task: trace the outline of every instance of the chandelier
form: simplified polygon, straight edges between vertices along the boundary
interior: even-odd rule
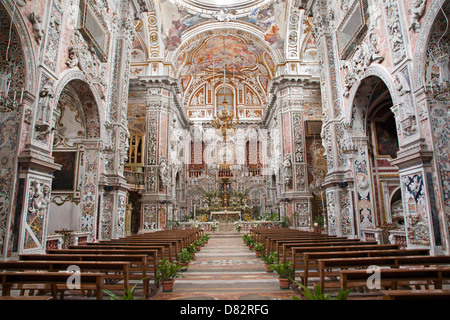
[[[217,116],[214,116],[211,123],[214,128],[221,131],[222,136],[226,145],[227,141],[227,135],[229,130],[236,131],[236,125],[239,124],[239,119],[237,114],[234,114],[234,107],[232,103],[230,110],[232,111],[228,112],[228,103],[225,96],[226,72],[226,63],[224,59],[223,66],[223,71],[224,99],[222,103],[223,109],[221,112],[217,112]],[[224,54],[226,49],[225,42],[225,34],[223,40],[223,48]],[[233,77],[234,79],[234,60],[232,64]],[[222,55],[225,57],[225,54]]]
[[[229,114],[227,107],[227,102],[225,99],[223,103],[224,108],[221,113],[216,116],[213,118],[211,123],[214,128],[221,131],[224,141],[225,145],[227,142],[227,135],[229,130],[236,131],[236,125],[239,124],[239,119],[237,115],[235,116],[233,111],[232,110]]]

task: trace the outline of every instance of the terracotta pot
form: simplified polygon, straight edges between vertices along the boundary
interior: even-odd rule
[[[286,278],[279,278],[280,288],[283,289],[289,289],[290,287],[290,280]]]
[[[265,268],[266,272],[273,272],[273,270],[269,268],[270,265],[269,264],[265,264]]]
[[[261,252],[257,251],[255,251],[256,255],[256,257],[260,257],[261,256]]]
[[[162,283],[163,292],[171,292],[173,289],[174,279],[166,281],[161,281]]]
[[[183,272],[187,271],[189,263],[187,262],[182,262],[184,263],[180,263],[180,264],[183,269],[180,270]],[[187,268],[184,268],[185,267]]]

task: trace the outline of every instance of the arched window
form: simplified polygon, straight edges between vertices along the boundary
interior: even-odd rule
[[[230,88],[224,87],[222,87],[217,91],[216,96],[216,115],[220,115],[225,109],[230,115],[230,113],[234,113],[234,95]]]

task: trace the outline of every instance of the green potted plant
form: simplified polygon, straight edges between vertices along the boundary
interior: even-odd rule
[[[293,278],[294,274],[294,269],[291,264],[291,260],[286,260],[286,261],[282,263],[277,260],[279,259],[276,259],[275,263],[273,263],[269,268],[277,272],[279,277],[280,288],[285,289],[291,288],[290,287],[290,282]]]
[[[197,251],[196,247],[194,243],[190,243],[192,244],[188,245],[186,249],[187,249],[189,253],[191,253],[193,260],[195,260],[196,259],[195,254]]]
[[[315,217],[313,222],[314,232],[320,233],[323,230],[325,222],[325,217],[321,215]]]
[[[179,259],[177,259],[182,267],[184,267],[185,268],[180,271],[186,271],[188,267],[189,263],[193,258],[192,254],[185,248],[183,248],[179,254],[178,252],[177,258]]]
[[[173,290],[173,285],[175,278],[184,277],[181,272],[184,267],[181,266],[179,262],[175,261],[176,262],[170,262],[164,257],[157,266],[157,272],[156,277],[157,283],[161,283],[164,292],[169,292]]]
[[[344,291],[342,288],[341,288],[334,299],[331,294],[324,294],[322,291],[320,284],[315,284],[313,290],[311,290],[305,286],[297,282],[296,282],[298,286],[299,286],[303,289],[302,294],[305,300],[346,300],[347,296],[351,293],[353,289],[351,288]],[[293,300],[300,300],[302,299],[294,296],[293,295]]]
[[[269,266],[276,262],[277,262],[277,251],[271,250],[269,254],[266,255],[263,251],[260,256],[260,257],[263,262],[264,262],[265,268],[267,272],[273,272],[273,270],[269,268],[271,267]]]
[[[197,251],[200,251],[202,244],[203,243],[199,240],[197,240],[192,243],[194,244]]]
[[[234,222],[234,226],[238,233],[241,231],[243,224],[244,223],[240,220]]]
[[[248,245],[249,243],[252,239],[250,235],[250,234],[247,233],[243,235],[242,238],[245,244]]]
[[[206,234],[201,237],[201,238],[204,243],[207,244],[211,236],[209,235],[211,234]]]
[[[214,220],[210,222],[210,226],[213,232],[215,232],[217,230],[218,226],[218,221],[216,220]]]
[[[107,289],[104,289],[101,291],[109,295],[109,300],[141,300],[139,299],[135,299],[134,296],[134,292],[136,287],[138,283],[135,284],[135,285],[131,287],[130,285],[128,289],[124,289],[124,293],[122,297],[120,297],[111,291]]]
[[[255,243],[255,244],[252,249],[256,254],[257,257],[260,257],[261,254],[264,249],[264,247],[263,243],[259,242]]]
[[[250,235],[251,234],[246,234],[242,237],[244,241],[249,248],[251,251],[253,247],[256,242],[255,241]]]

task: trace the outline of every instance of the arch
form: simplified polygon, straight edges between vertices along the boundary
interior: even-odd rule
[[[355,97],[359,90],[361,85],[365,81],[370,77],[374,76],[380,78],[380,80],[384,82],[388,89],[392,99],[393,105],[397,105],[399,98],[395,89],[394,80],[391,75],[386,68],[382,66],[377,64],[373,64],[367,69],[365,73],[365,77],[355,82],[353,85],[348,98],[347,108],[344,115],[344,123],[351,124],[352,120],[352,115],[354,104]]]
[[[77,71],[67,70],[62,76],[58,82],[56,86],[55,95],[55,101],[59,101],[62,92],[67,85],[73,81],[76,81],[80,83],[80,85],[76,87],[78,94],[84,98],[87,103],[94,103],[96,107],[89,110],[91,111],[90,115],[95,117],[89,120],[96,126],[95,130],[91,131],[91,134],[86,137],[100,139],[105,138],[104,125],[105,116],[104,111],[102,107],[102,100],[100,94],[96,88],[87,82],[86,78],[83,72],[79,70]],[[86,109],[86,105],[84,105],[82,109]],[[85,112],[87,110],[82,110]]]
[[[351,150],[352,154],[355,198],[356,222],[356,228],[358,237],[368,228],[372,228],[381,224],[386,218],[390,210],[383,206],[383,197],[380,190],[382,185],[389,185],[394,182],[400,186],[400,180],[388,177],[373,171],[373,166],[377,167],[380,160],[394,174],[398,174],[398,169],[383,158],[395,156],[398,149],[399,132],[390,130],[392,126],[386,126],[384,121],[393,118],[395,124],[393,129],[397,128],[397,120],[391,108],[398,100],[391,76],[387,73],[385,69],[378,66],[374,66],[366,71],[364,78],[354,84],[349,97],[349,106],[347,110],[345,121],[347,141],[357,148]]]
[[[417,40],[415,48],[415,52],[413,60],[413,75],[412,88],[414,92],[426,85],[423,83],[425,71],[425,59],[428,47],[428,43],[436,17],[437,17],[441,9],[441,5],[443,5],[446,0],[437,0],[432,2],[430,6],[427,10],[423,18],[419,34]]]
[[[38,85],[37,76],[37,65],[34,52],[32,40],[28,31],[27,25],[19,11],[15,1],[9,0],[4,0],[2,4],[11,18],[14,10],[14,17],[13,16],[14,23],[14,27],[17,32],[18,37],[22,47],[22,51],[24,55],[25,65],[26,70],[25,75],[26,90],[33,95],[37,96]],[[16,8],[14,9],[14,5]]]
[[[80,71],[68,70],[61,78],[56,85],[55,94],[55,102],[58,103],[62,97],[64,91],[67,90],[78,96],[80,107],[84,116],[85,133],[81,138],[84,146],[81,150],[76,149],[77,157],[82,157],[82,163],[79,164],[82,170],[78,176],[80,187],[77,191],[74,187],[73,190],[73,198],[77,194],[80,203],[74,209],[75,218],[72,223],[79,224],[78,230],[85,232],[89,232],[89,242],[101,235],[101,231],[96,224],[100,224],[98,217],[99,213],[97,209],[100,205],[99,196],[99,184],[101,172],[100,169],[101,150],[100,141],[104,142],[103,146],[109,143],[109,139],[104,131],[104,119],[102,111],[101,99],[97,90],[90,84],[86,81],[84,73]]]

